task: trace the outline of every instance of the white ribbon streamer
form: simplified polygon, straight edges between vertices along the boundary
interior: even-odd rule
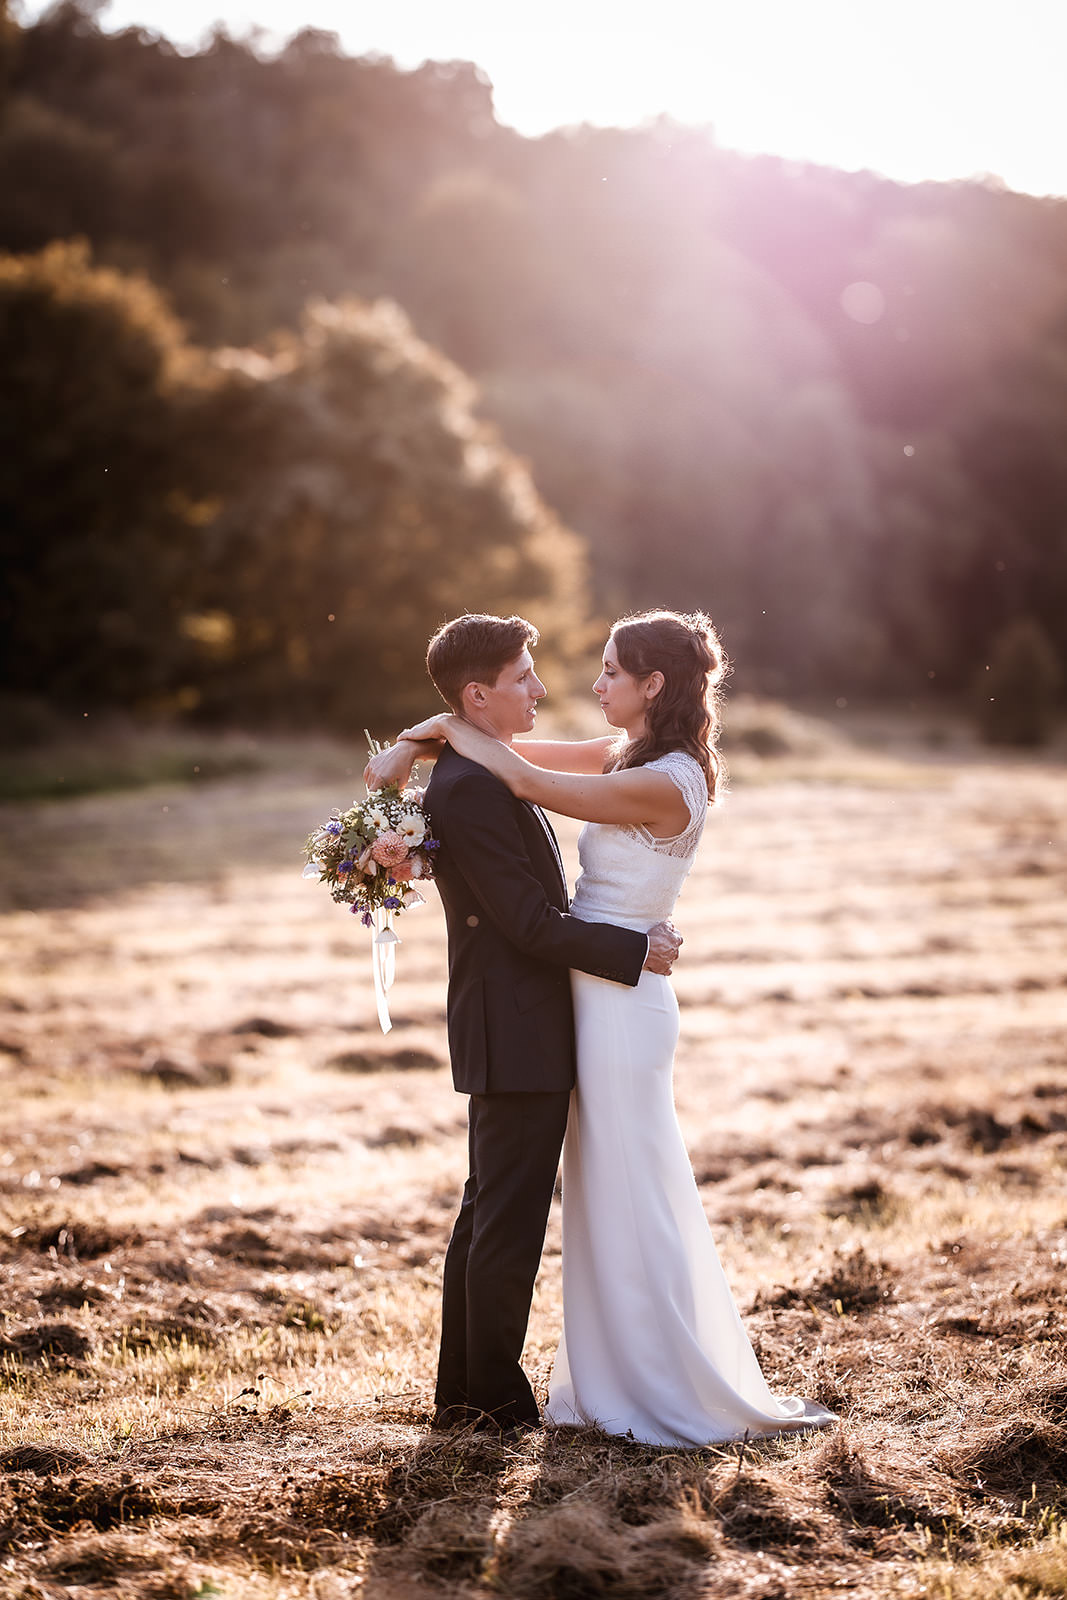
[[[395,947],[401,941],[392,928],[393,912],[377,908],[374,913],[375,936],[372,947],[372,963],[377,1011],[379,1021],[383,1034],[387,1034],[392,1028],[387,996],[395,978]]]

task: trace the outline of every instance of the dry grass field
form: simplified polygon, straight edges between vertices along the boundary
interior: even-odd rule
[[[843,1418],[832,1434],[698,1452],[659,1451],[569,1430],[535,1432],[518,1443],[428,1432],[441,1259],[464,1172],[464,1102],[452,1092],[444,1059],[442,918],[435,903],[406,919],[390,1036],[377,1032],[364,932],[300,872],[303,835],[356,786],[321,750],[277,770],[2,808],[0,1039],[0,1594],[21,1599],[228,1596],[387,1600],[492,1594],[542,1600],[629,1597],[931,1596],[943,1600],[1030,1600],[1067,1594],[1067,767],[1052,760],[996,763],[976,752],[866,756],[842,746],[804,761],[738,761],[735,789],[713,821],[676,917],[687,939],[676,977],[684,1027],[676,1074],[679,1115],[726,1267],[772,1385],[827,1401]],[[545,1383],[561,1319],[558,1217],[553,1218],[529,1334],[528,1367]]]

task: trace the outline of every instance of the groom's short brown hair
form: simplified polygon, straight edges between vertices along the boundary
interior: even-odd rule
[[[453,710],[461,710],[463,688],[473,681],[493,687],[502,669],[519,656],[525,647],[537,645],[540,633],[530,622],[518,616],[503,618],[485,614],[464,614],[442,625],[430,640],[426,660],[429,675],[442,696]]]

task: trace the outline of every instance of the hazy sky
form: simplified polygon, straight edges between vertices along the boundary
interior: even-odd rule
[[[681,120],[712,124],[722,145],[856,169],[864,166],[903,180],[997,175],[1011,187],[1067,196],[1067,0],[723,0],[386,0],[112,0],[101,16],[106,27],[142,24],[192,46],[217,18],[238,34],[257,23],[278,43],[304,24],[334,30],[350,53],[379,52],[411,67],[428,58],[474,60],[493,80],[498,118],[532,135],[565,123],[631,124],[666,111]],[[44,8],[37,0],[25,0],[21,14],[32,18]]]

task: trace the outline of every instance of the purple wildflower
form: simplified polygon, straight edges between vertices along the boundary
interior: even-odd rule
[[[364,912],[361,919],[363,925],[367,928],[371,928],[373,925],[373,916],[368,912]],[[353,911],[355,912],[358,908],[353,905]]]
[[[346,875],[351,872],[354,864],[351,860],[341,860],[337,867],[337,871],[338,875]]]
[[[391,910],[400,909],[402,905],[401,900],[394,896],[387,896],[383,903],[385,908]]]
[[[422,848],[429,850],[437,850],[440,846],[440,841],[429,838],[425,838],[422,842]]]
[[[324,832],[332,837],[339,837],[341,833],[341,825],[337,822],[330,822],[324,827]]]

